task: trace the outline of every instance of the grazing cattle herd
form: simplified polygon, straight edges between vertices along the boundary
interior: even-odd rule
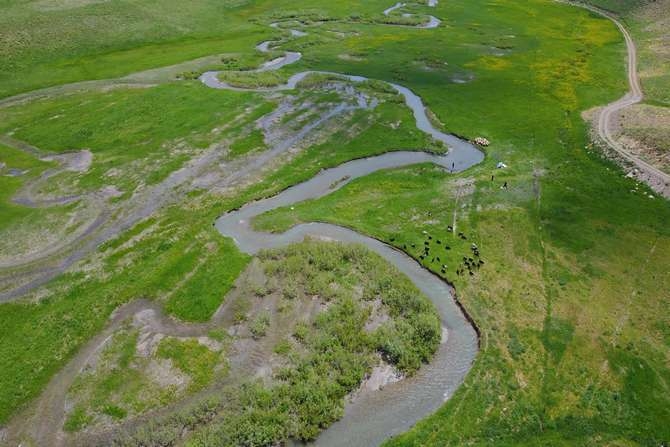
[[[439,239],[434,239],[432,235],[425,231],[423,232],[425,239],[423,245],[423,250],[418,256],[418,260],[422,263],[427,263],[431,264],[438,263],[441,275],[446,276],[448,269],[448,265],[443,263],[441,258],[436,250],[431,251],[433,245],[442,246],[445,251],[449,251],[453,248]],[[470,247],[471,255],[462,257],[462,261],[454,272],[459,276],[467,274],[473,276],[485,263],[481,256],[479,248],[476,243],[472,243]],[[416,249],[416,243],[400,245],[404,251],[410,253],[409,248]],[[469,239],[464,232],[458,232],[457,237],[463,240]],[[453,225],[448,225],[446,230],[450,233],[454,232]],[[389,238],[391,243],[395,243],[396,237]]]

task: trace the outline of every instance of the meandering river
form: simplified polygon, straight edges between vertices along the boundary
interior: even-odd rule
[[[216,221],[216,227],[221,234],[232,238],[240,250],[253,255],[262,249],[281,247],[311,237],[361,244],[380,255],[406,275],[435,305],[447,334],[431,363],[421,368],[415,376],[386,386],[380,391],[363,392],[346,405],[344,417],[324,431],[314,444],[327,447],[344,446],[372,446],[406,430],[419,420],[437,410],[455,391],[463,381],[478,351],[478,335],[456,302],[451,287],[440,278],[424,268],[408,255],[380,241],[346,228],[322,223],[300,224],[281,234],[272,234],[255,231],[250,224],[254,217],[271,210],[328,195],[355,179],[380,170],[427,162],[436,164],[454,172],[466,169],[482,161],[484,157],[482,152],[472,144],[435,128],[428,118],[421,98],[405,86],[389,83],[404,99],[407,106],[412,110],[417,128],[450,147],[446,155],[436,155],[423,152],[400,151],[352,161],[321,172],[309,180],[294,186],[273,197],[249,203],[237,210],[222,216]],[[314,73],[337,75],[353,83],[364,82],[366,77],[340,73],[306,71],[293,75],[285,84],[259,91],[295,90],[301,80]],[[300,53],[288,53],[261,66],[258,71],[275,70],[300,59]],[[248,90],[243,88],[233,87],[218,79],[219,72],[205,72],[200,79],[206,86],[219,89]],[[256,46],[259,51],[267,51],[274,42],[268,41]],[[432,16],[425,28],[438,26],[440,21]],[[305,33],[291,30],[291,36],[301,36]]]

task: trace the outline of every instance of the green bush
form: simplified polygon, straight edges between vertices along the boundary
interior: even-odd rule
[[[141,427],[120,445],[135,445],[139,443],[154,445],[173,444],[186,429],[192,434],[185,444],[192,447],[217,446],[262,446],[273,445],[291,438],[308,441],[316,438],[321,430],[342,417],[346,396],[359,387],[364,377],[378,361],[378,352],[383,353],[392,364],[408,374],[414,371],[435,352],[440,335],[439,319],[430,302],[403,276],[378,256],[359,246],[309,241],[281,249],[261,253],[259,257],[266,274],[272,271],[281,292],[289,284],[298,292],[294,298],[296,307],[305,303],[298,300],[302,290],[313,292],[323,300],[337,286],[326,307],[313,319],[294,323],[292,335],[302,345],[293,352],[291,342],[285,339],[278,342],[272,350],[287,362],[273,374],[274,382],[268,386],[254,381],[216,393],[207,404],[194,405],[149,427]],[[365,329],[370,316],[370,306],[352,291],[359,286],[373,290],[392,319],[372,333]],[[254,317],[248,327],[255,338],[263,337],[272,321],[270,314],[263,312]],[[184,368],[183,347],[162,341],[159,352],[174,359],[178,367]]]
[[[249,326],[249,328],[254,338],[257,339],[264,337],[270,325],[270,315],[267,313],[261,313],[253,320]]]

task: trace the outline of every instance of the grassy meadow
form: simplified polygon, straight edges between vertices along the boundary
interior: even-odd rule
[[[8,147],[0,143],[0,163],[5,165],[0,170],[0,213],[3,217],[0,223],[0,232],[13,224],[13,223],[27,219],[33,219],[43,214],[38,210],[32,209],[13,203],[12,198],[20,189],[24,185],[31,180],[36,178],[47,169],[54,166],[54,164],[42,161],[31,155],[25,153],[13,148]],[[19,175],[11,175],[18,170]]]
[[[471,138],[482,135],[492,141],[482,164],[455,176],[428,164],[381,172],[357,180],[327,197],[263,215],[254,224],[266,230],[283,230],[296,223],[317,220],[346,225],[396,245],[455,285],[457,294],[482,331],[482,349],[465,383],[442,409],[387,445],[602,445],[653,446],[669,440],[670,320],[666,313],[670,276],[670,206],[591,150],[581,111],[618,98],[625,90],[623,41],[613,24],[587,11],[548,1],[441,1],[436,8],[413,8],[442,18],[443,26],[431,31],[375,24],[388,2],[323,2],[253,1],[194,2],[187,15],[146,2],[106,3],[43,0],[39,2],[10,2],[0,21],[0,40],[8,54],[0,59],[0,97],[60,83],[112,77],[216,53],[231,52],[251,57],[255,43],[282,34],[265,24],[283,18],[299,19],[310,34],[282,46],[305,54],[281,76],[305,69],[336,71],[401,83],[419,94],[444,129]],[[0,424],[5,422],[37,395],[78,348],[102,328],[111,312],[121,304],[140,297],[159,300],[173,316],[190,321],[207,321],[250,260],[211,227],[216,216],[256,198],[267,196],[346,160],[396,149],[421,148],[441,150],[415,129],[410,112],[386,92],[385,100],[374,112],[356,114],[356,124],[297,154],[250,186],[219,196],[204,190],[134,226],[48,286],[41,300],[0,304]],[[197,152],[218,140],[211,132],[252,105],[251,114],[273,110],[258,94],[211,91],[191,81],[148,88],[83,92],[0,109],[0,130],[49,150],[88,148],[95,154],[93,168],[78,181],[87,188],[103,184],[105,171],[139,160],[160,180],[193,154],[170,153],[171,144],[182,141]],[[272,442],[286,435],[287,415],[270,412],[277,402],[301,415],[299,388],[287,387],[272,395],[253,387],[240,391],[253,410],[196,433],[192,445],[203,445],[227,432],[243,438],[230,424],[258,428],[259,421],[272,429],[247,442]],[[297,436],[311,438],[319,425],[336,418],[346,386],[328,391],[326,419],[314,421],[305,416]],[[320,393],[327,386],[315,381],[314,369],[329,367],[317,357],[298,374],[287,376],[287,381],[306,382]],[[258,134],[251,132],[230,147],[239,155],[265,150]],[[485,263],[471,275],[458,275],[475,242]],[[113,17],[101,34],[91,38],[88,17]],[[323,317],[324,338],[337,328],[331,317]],[[150,172],[141,170],[125,184],[129,189]],[[352,345],[340,344],[337,352],[346,357]],[[2,184],[2,197],[8,197],[15,186]],[[435,255],[421,258],[426,241]],[[170,355],[183,359],[183,351],[171,346]],[[22,39],[27,22],[36,32]],[[332,311],[355,316],[345,305]],[[358,376],[342,378],[351,387],[363,369]],[[503,160],[509,168],[494,169]]]
[[[390,100],[380,105],[374,115],[358,112],[356,125],[351,129],[339,130],[324,142],[296,155],[289,164],[281,165],[259,182],[221,197],[203,191],[190,194],[188,200],[161,211],[158,215],[141,222],[99,248],[99,253],[83,262],[74,272],[63,275],[49,285],[47,296],[38,302],[20,302],[0,304],[0,359],[0,422],[5,421],[43,388],[53,374],[61,368],[84,343],[102,328],[112,311],[120,305],[138,298],[156,299],[163,303],[168,313],[186,321],[208,321],[249,261],[249,257],[239,252],[231,240],[222,238],[211,225],[218,215],[252,200],[265,197],[312,176],[324,167],[334,166],[349,159],[380,153],[397,148],[416,148],[431,147],[428,139],[411,125],[411,112]],[[119,136],[136,145],[144,141],[159,141],[167,135],[179,135],[160,119],[142,126],[137,116],[138,129],[126,136]],[[234,141],[231,147],[232,153],[252,151],[257,143],[251,136]],[[256,104],[251,114],[239,124],[233,124],[227,132],[236,137],[235,130],[263,109],[266,114],[271,103]],[[205,119],[203,126],[180,135],[190,138],[206,135],[215,124]],[[201,93],[229,97],[250,98],[249,93],[213,92],[203,88]],[[123,147],[109,143],[109,150],[104,145],[97,156],[102,159],[107,151],[124,154]],[[114,103],[120,117],[129,113],[136,104],[130,101],[127,111],[122,103]],[[24,135],[30,142],[56,145],[45,140],[37,140],[37,132]],[[403,123],[391,132],[391,125],[399,121]],[[181,88],[177,85],[165,85],[162,89]],[[343,146],[340,141],[353,137],[352,141]],[[139,155],[129,163],[144,161]],[[63,129],[47,122],[52,130]],[[50,100],[44,107],[53,111]],[[231,108],[238,104],[238,100],[232,100]],[[306,97],[318,96],[305,92]],[[119,93],[133,95],[134,91]],[[114,134],[109,130],[110,142]],[[40,130],[41,120],[35,127]]]
[[[156,184],[186,161],[212,144],[225,140],[224,132],[242,118],[250,120],[270,111],[273,105],[254,94],[210,90],[193,81],[143,88],[118,88],[103,92],[80,92],[53,99],[37,101],[0,110],[1,121],[0,132],[13,134],[15,138],[29,142],[43,150],[57,152],[76,149],[88,149],[93,153],[94,163],[88,171],[76,179],[76,187],[85,190],[91,190],[112,183],[120,190],[126,192],[132,191],[140,184]]]
[[[446,128],[467,136],[483,135],[492,140],[486,163],[454,177],[428,165],[377,173],[356,181],[325,198],[261,216],[256,223],[259,228],[280,230],[300,221],[328,221],[352,227],[390,242],[418,258],[423,253],[424,231],[452,246],[450,251],[438,252],[441,262],[426,257],[423,264],[439,273],[443,262],[450,266],[444,276],[455,284],[458,295],[483,331],[482,351],[464,386],[443,409],[389,445],[656,445],[670,436],[662,420],[669,418],[667,393],[657,392],[668,384],[668,317],[661,311],[667,294],[670,235],[664,223],[670,216],[668,202],[634,191],[635,183],[590,149],[580,111],[618,97],[625,90],[621,40],[613,26],[587,12],[545,2],[486,4],[497,11],[479,15],[504,19],[524,11],[535,19],[508,25],[515,38],[512,53],[501,59],[463,52],[462,66],[475,71],[475,80],[463,85],[431,83],[436,74],[407,73],[413,65],[404,63],[391,75],[422,95]],[[475,241],[486,264],[471,276],[456,274]],[[368,41],[368,60],[361,71],[381,69],[374,61],[381,50]],[[418,39],[396,42],[392,50],[407,58]],[[438,6],[451,23],[460,10],[452,3]],[[468,27],[485,39],[488,21]],[[467,242],[446,230],[454,221]],[[478,9],[470,3],[460,14],[476,15]],[[505,161],[511,168],[495,170],[496,161]],[[381,63],[392,63],[393,55],[385,54]],[[325,56],[323,64],[340,64]],[[450,65],[459,55],[449,54]],[[550,26],[541,17],[552,17]],[[444,47],[433,44],[435,53]]]
[[[312,19],[382,18],[380,12],[387,7],[386,2],[380,0],[346,3],[326,3],[321,0],[302,1],[298,8],[293,1],[201,0],[190,2],[187,11],[177,0],[157,1],[34,0],[28,1],[9,0],[3,3],[3,13],[0,22],[0,98],[26,92],[40,88],[85,80],[113,78],[152,68],[167,66],[214,54],[234,55],[251,52],[255,44],[265,39],[278,37],[280,32],[266,27],[270,20],[285,15],[306,14]]]
[[[232,1],[218,2],[207,0],[192,1],[186,11],[178,0],[169,2],[60,0],[14,1],[3,2],[3,13],[0,19],[0,62],[0,97],[7,96],[48,86],[84,80],[117,77],[145,69],[168,65],[212,54],[247,51],[264,35],[268,34],[267,30],[246,20],[246,12],[238,8],[246,2]]]

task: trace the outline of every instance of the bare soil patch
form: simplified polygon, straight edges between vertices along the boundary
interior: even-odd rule
[[[670,173],[670,109],[651,105],[641,104],[622,110],[617,119],[617,135],[619,142],[626,146],[628,150],[664,171]]]

